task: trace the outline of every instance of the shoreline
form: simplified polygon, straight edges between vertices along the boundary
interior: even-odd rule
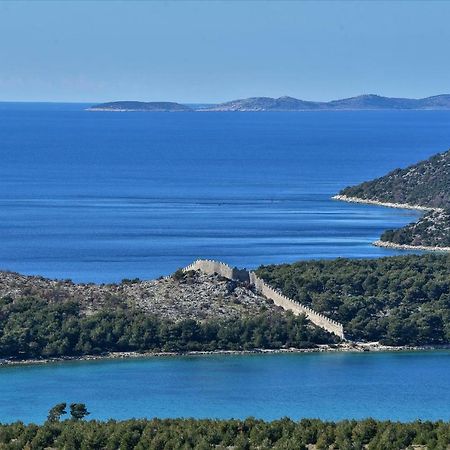
[[[441,208],[435,208],[416,205],[387,202],[382,202],[374,200],[364,199],[337,194],[332,197],[333,200],[344,201],[344,202],[364,204],[394,208],[401,209],[405,209],[430,212],[428,211],[433,211],[440,212],[445,211]],[[440,252],[450,252],[450,247],[426,246],[422,245],[400,244],[388,241],[381,241],[380,239],[373,242],[372,245],[377,247],[390,249],[405,250],[414,250]]]
[[[350,203],[355,203],[394,208],[401,209],[405,209],[423,211],[443,211],[443,208],[437,208],[429,207],[418,205],[414,205],[406,203],[383,202],[375,200],[365,199],[338,194],[331,197],[334,200],[342,201]]]
[[[389,241],[385,241],[377,240],[372,243],[373,246],[384,248],[403,250],[418,250],[438,252],[450,252],[450,247],[425,246],[421,245],[400,244],[394,243]]]
[[[34,359],[22,359],[22,360],[6,358],[0,360],[0,368],[5,367],[31,365],[43,365],[67,362],[101,361],[121,359],[133,359],[168,358],[190,356],[214,356],[223,355],[225,356],[279,354],[344,353],[363,353],[421,351],[429,351],[450,350],[450,344],[436,345],[426,345],[416,346],[412,345],[396,346],[383,345],[376,342],[365,343],[359,342],[357,343],[347,343],[331,345],[326,344],[320,345],[314,348],[291,348],[269,349],[233,350],[198,351],[176,352],[110,352],[98,355],[66,356],[50,358]]]

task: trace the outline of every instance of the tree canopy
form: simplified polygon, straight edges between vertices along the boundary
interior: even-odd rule
[[[339,422],[325,422],[315,419],[304,419],[298,422],[285,418],[268,422],[253,418],[241,420],[150,419],[118,421],[79,421],[47,422],[40,426],[32,424],[26,425],[20,422],[7,425],[0,425],[0,448],[7,450],[36,449],[52,448],[57,449],[87,449],[167,450],[190,449],[205,450],[210,449],[223,450],[227,449],[244,450],[256,449],[303,450],[310,448],[321,450],[329,449],[356,450],[403,450],[407,448],[425,448],[437,450],[447,450],[450,439],[450,425],[447,421],[402,423],[369,419],[363,420],[346,420]]]
[[[230,350],[246,350],[258,348],[273,349],[284,347],[308,348],[320,344],[337,342],[337,338],[314,326],[302,316],[295,317],[291,313],[267,311],[253,316],[236,319],[209,319],[201,322],[191,319],[176,321],[156,317],[131,308],[106,308],[88,316],[81,316],[77,302],[65,301],[56,304],[33,298],[25,298],[13,301],[7,297],[0,301],[0,357],[22,359],[88,355],[109,352],[145,351],[172,352]]]

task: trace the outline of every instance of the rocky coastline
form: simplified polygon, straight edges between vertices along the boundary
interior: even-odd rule
[[[198,357],[224,355],[236,356],[239,355],[283,354],[312,353],[329,353],[392,352],[429,351],[450,350],[450,345],[438,345],[430,346],[426,345],[418,346],[393,346],[383,345],[377,342],[343,342],[345,343],[330,345],[326,344],[311,348],[291,348],[269,349],[231,350],[200,351],[178,352],[112,352],[96,355],[70,356],[50,358],[34,359],[9,359],[11,358],[0,359],[0,367],[24,365],[37,365],[68,362],[94,361],[98,361],[122,359],[138,359],[187,356]]]
[[[379,247],[387,248],[391,249],[408,250],[420,250],[424,251],[445,252],[450,252],[450,247],[427,246],[421,245],[398,244],[393,242],[377,240],[372,243],[372,245]]]
[[[435,208],[418,205],[413,205],[405,203],[401,203],[385,202],[375,200],[365,199],[338,194],[333,196],[332,199],[351,203],[355,203],[371,205],[387,207],[401,209],[406,209],[422,211],[443,211],[443,208]]]
[[[370,205],[379,206],[402,209],[406,209],[422,211],[426,213],[432,212],[439,213],[444,213],[444,208],[436,208],[419,205],[415,205],[404,203],[383,202],[379,201],[354,197],[339,194],[332,197],[333,200],[337,200],[352,203],[366,204]],[[378,247],[401,250],[415,250],[439,252],[450,252],[450,247],[446,246],[417,245],[407,244],[400,244],[385,240],[379,239],[371,244]]]

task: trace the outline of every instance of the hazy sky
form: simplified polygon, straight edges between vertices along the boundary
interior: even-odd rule
[[[450,2],[292,2],[150,2],[86,1],[14,2],[0,2],[0,101],[53,101],[164,100],[187,102],[212,102],[252,96],[274,96],[289,95],[305,99],[326,100],[368,93],[396,96],[420,97],[450,92]]]

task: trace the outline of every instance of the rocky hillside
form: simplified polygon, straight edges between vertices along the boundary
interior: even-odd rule
[[[426,160],[404,169],[397,169],[383,177],[354,186],[343,189],[339,194],[351,197],[356,197],[360,199],[424,206],[434,208],[450,208],[450,150],[436,155]]]
[[[150,102],[128,101],[114,101],[116,102],[111,102],[94,105],[87,110],[90,111],[135,111],[158,112],[169,112],[192,111],[192,109],[188,106],[173,102]]]
[[[437,210],[427,213],[416,222],[396,230],[387,230],[381,236],[379,245],[388,246],[386,243],[391,243],[397,245],[405,245],[417,247],[421,247],[450,248],[450,213],[446,211]]]
[[[53,303],[74,300],[81,305],[81,310],[85,315],[89,315],[105,307],[119,305],[125,305],[164,319],[177,320],[186,319],[205,320],[210,318],[219,319],[227,319],[258,314],[263,310],[279,310],[276,306],[244,284],[223,279],[215,275],[206,275],[199,272],[189,272],[183,275],[177,272],[178,276],[149,281],[131,280],[116,284],[76,284],[70,281],[52,280],[35,276],[26,276],[9,272],[0,272],[0,298],[9,297],[16,299],[24,297],[32,297],[46,300]]]
[[[311,324],[304,316],[296,316],[277,307],[256,293],[246,284],[229,281],[214,275],[209,276],[195,271],[183,272],[178,270],[172,277],[150,281],[126,280],[119,284],[102,285],[86,284],[75,284],[69,281],[55,281],[37,277],[29,277],[11,273],[0,273],[0,365],[19,360],[77,357],[144,352],[171,352],[182,353],[192,351],[210,352],[218,350],[235,351],[263,349],[314,348],[318,345],[337,343],[340,339]]]

